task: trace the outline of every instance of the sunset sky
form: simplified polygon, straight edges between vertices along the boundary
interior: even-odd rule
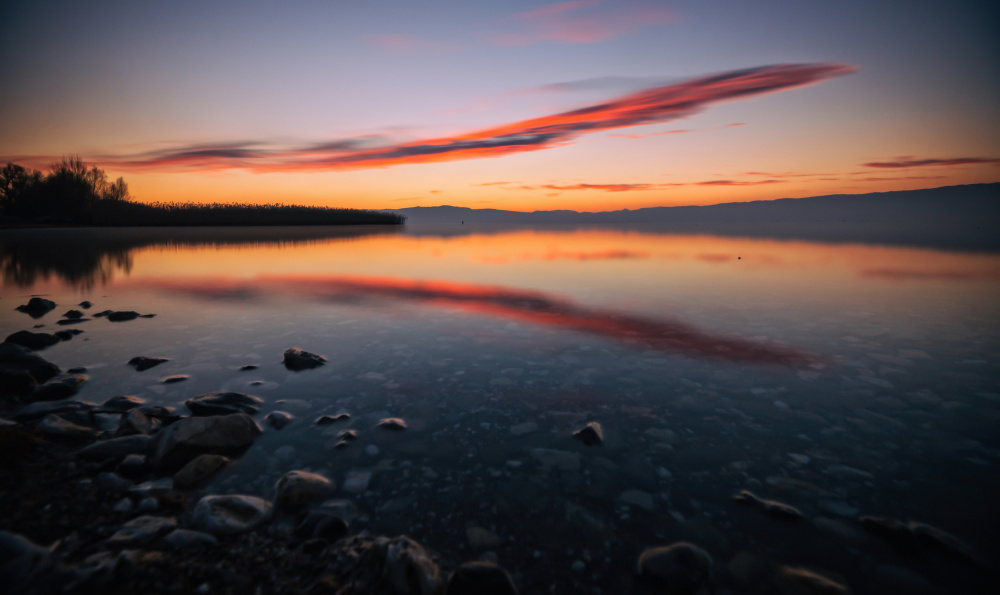
[[[11,0],[0,5],[0,159],[43,169],[63,155],[76,155],[127,181],[134,196],[143,201],[278,202],[364,208],[448,205],[517,210],[568,209],[592,211],[908,189],[1000,181],[1000,36],[995,35],[1000,9],[988,2],[614,1],[532,2],[290,0],[286,2],[60,2]]]

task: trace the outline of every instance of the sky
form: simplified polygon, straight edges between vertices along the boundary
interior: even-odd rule
[[[898,190],[1000,181],[1000,8],[992,2],[866,1],[821,2],[732,0],[670,1],[607,0],[474,2],[463,0],[289,0],[282,2],[80,2],[8,0],[0,5],[0,158],[43,170],[62,156],[76,155],[127,181],[134,197],[145,202],[275,202],[380,209],[443,205],[527,211],[557,209],[595,211]]]

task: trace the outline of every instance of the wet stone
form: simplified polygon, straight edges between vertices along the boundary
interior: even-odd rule
[[[49,414],[38,423],[36,430],[41,434],[52,437],[73,440],[84,440],[98,436],[101,432],[88,427],[78,425],[64,419],[56,414]]]
[[[221,455],[205,454],[197,457],[188,463],[173,475],[173,486],[178,489],[189,489],[197,486],[203,483],[230,463],[230,459]]]
[[[294,347],[286,350],[283,355],[283,363],[287,369],[294,371],[300,371],[310,369],[324,365],[327,360],[325,357],[302,350]]]
[[[172,424],[158,434],[152,451],[153,463],[158,466],[177,470],[200,454],[218,454],[227,455],[241,453],[252,444],[256,437],[262,433],[260,427],[244,412],[230,415],[184,418]]]
[[[253,396],[235,392],[216,392],[205,394],[186,400],[185,405],[195,415],[201,416],[224,415],[238,413],[254,414],[258,411],[263,400]]]
[[[196,505],[192,514],[191,523],[194,528],[216,535],[229,535],[247,532],[269,520],[273,514],[273,508],[270,502],[257,497],[245,495],[209,495],[202,498]]]
[[[62,326],[73,325],[82,323],[92,320],[89,318],[67,318],[56,321],[56,324]],[[64,338],[58,333],[54,333],[62,340],[68,340],[69,337]],[[77,331],[76,335],[77,334],[84,331]],[[73,330],[78,330],[76,329],[70,329]]]
[[[384,537],[376,537],[372,546],[359,562],[355,572],[369,576],[368,584],[385,585],[390,593],[406,593],[410,595],[432,595],[440,593],[444,586],[437,564],[428,556],[421,544],[404,535],[392,538]]]
[[[398,432],[407,430],[407,425],[405,421],[399,418],[383,418],[377,423],[377,427],[386,430]]]
[[[88,371],[86,367],[75,367],[67,370],[67,373],[72,374],[84,374]]]
[[[742,504],[760,507],[764,512],[774,517],[786,520],[797,520],[803,517],[802,513],[797,509],[791,506],[775,501],[762,499],[745,489],[733,497],[735,501]]]
[[[357,432],[354,430],[345,430],[340,432],[339,432],[337,436],[338,440],[346,442],[354,441],[358,436]]]
[[[140,316],[138,312],[132,311],[112,311],[107,314],[107,319],[112,322],[117,322],[134,320]]]
[[[274,411],[266,415],[265,419],[271,426],[277,430],[281,430],[291,422],[293,418],[292,414],[282,411]]]
[[[118,466],[116,471],[123,476],[134,478],[139,477],[147,472],[149,468],[147,456],[138,454],[132,454],[125,457]]]
[[[797,595],[846,595],[851,592],[849,588],[837,581],[811,570],[784,566],[778,569],[778,576],[780,581],[788,590]]]
[[[83,313],[78,310],[72,309],[64,313],[63,317],[71,319],[78,319],[82,317]]]
[[[240,371],[250,371],[258,369],[259,365],[255,364],[246,364],[248,365],[244,365],[239,368]]]
[[[38,297],[32,297],[27,304],[21,305],[15,308],[17,310],[21,312],[26,313],[33,318],[39,318],[57,307],[56,303],[50,300]]]
[[[133,409],[123,414],[120,419],[119,426],[116,432],[116,436],[143,435],[151,435],[155,433],[160,429],[162,422],[157,418],[148,416],[139,409]]]
[[[191,547],[217,544],[218,540],[212,535],[204,532],[185,529],[176,529],[162,538],[161,543],[170,548],[175,550],[184,549]]]
[[[180,374],[174,375],[166,377],[161,380],[161,383],[165,384],[169,384],[181,382],[189,379],[189,375]]]
[[[709,554],[702,549],[690,543],[680,542],[670,546],[651,548],[644,551],[638,559],[638,571],[641,579],[647,586],[672,595],[693,595],[710,583],[713,573],[713,562]]]
[[[35,388],[31,396],[32,400],[45,401],[61,400],[72,396],[78,392],[80,386],[88,380],[89,376],[81,374],[58,374]]]
[[[170,517],[140,516],[126,523],[105,542],[109,545],[123,547],[133,546],[148,543],[176,529],[177,525],[176,519]]]
[[[19,345],[35,351],[42,350],[47,348],[60,342],[59,338],[51,334],[45,333],[35,333],[28,331],[18,331],[7,336],[4,342]]]
[[[134,367],[138,371],[144,371],[166,362],[170,360],[166,358],[158,357],[153,357],[137,356],[129,360],[128,364]]]
[[[93,443],[76,452],[76,456],[87,460],[102,461],[111,459],[119,461],[132,454],[146,454],[152,442],[152,438],[144,435],[136,435],[109,439]]]
[[[75,328],[73,329],[68,329],[60,330],[52,334],[55,336],[55,337],[61,341],[69,341],[74,337],[78,335],[83,333],[84,331]],[[64,324],[68,321],[59,321],[58,325],[59,324]],[[87,320],[85,319],[80,319],[80,322]],[[77,322],[76,320],[71,322]]]
[[[95,482],[99,489],[106,492],[110,492],[114,494],[121,494],[133,486],[134,483],[114,473],[103,472],[98,474],[95,478]]]
[[[301,540],[316,538],[323,539],[332,543],[344,537],[348,531],[348,525],[346,521],[334,513],[322,511],[314,511],[309,513],[295,529],[295,537]]]
[[[0,344],[0,393],[24,394],[30,392],[39,384],[44,382],[59,373],[59,367],[38,356],[26,347],[5,342]]]
[[[603,441],[603,432],[600,423],[596,422],[590,422],[583,428],[577,431],[572,435],[588,446],[600,445]]]
[[[143,399],[130,395],[119,395],[108,399],[93,411],[95,413],[123,413],[136,408],[145,403]]]
[[[84,309],[88,309],[92,307],[92,303],[89,301],[85,300],[78,304],[78,306]]]
[[[336,488],[329,479],[314,473],[298,470],[287,472],[276,484],[276,503],[280,506],[286,508],[298,508],[306,505],[313,501],[323,499]]]
[[[463,564],[451,575],[447,586],[446,595],[517,595],[518,591],[510,575],[504,570],[492,562],[476,561]]]
[[[336,422],[345,421],[349,420],[351,416],[346,413],[342,413],[335,416],[327,415],[321,416],[315,420],[315,425],[328,425]]]

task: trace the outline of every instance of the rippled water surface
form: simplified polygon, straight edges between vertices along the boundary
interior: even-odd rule
[[[98,317],[72,326],[85,332],[41,353],[64,369],[85,366],[91,378],[75,398],[99,403],[116,394],[131,394],[184,411],[184,399],[220,389],[247,392],[265,400],[257,420],[272,410],[288,411],[296,420],[282,430],[268,429],[247,454],[205,490],[273,496],[274,481],[289,469],[306,468],[326,474],[342,487],[348,476],[370,478],[363,492],[337,491],[357,507],[354,529],[386,534],[407,533],[434,549],[462,560],[492,549],[529,592],[599,587],[609,594],[643,548],[685,538],[703,545],[718,561],[727,588],[765,593],[774,567],[786,563],[834,573],[859,593],[906,585],[973,590],[979,572],[944,552],[909,550],[862,529],[856,517],[874,515],[928,523],[964,540],[991,567],[1000,547],[1000,474],[1000,255],[984,252],[786,238],[699,229],[409,227],[404,229],[296,229],[3,231],[0,329],[5,335],[40,324],[51,333],[63,313],[85,299],[97,310],[132,310],[157,316],[116,323]],[[740,489],[799,508],[805,519],[789,523],[732,501]],[[280,363],[283,350],[295,346],[329,359],[314,371],[290,372]],[[33,295],[43,295],[59,306],[37,321],[13,309]],[[604,444],[587,447],[571,434],[592,420],[602,424]],[[171,361],[141,373],[125,364],[137,355],[166,357]],[[410,430],[396,434],[372,428],[379,418],[403,417]],[[319,415],[349,412],[351,420],[320,428],[312,423]],[[333,449],[339,431],[357,429],[360,438],[346,449]],[[162,378],[182,374],[187,380],[165,385]]]

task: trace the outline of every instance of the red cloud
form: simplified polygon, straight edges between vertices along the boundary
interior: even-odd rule
[[[753,181],[716,180],[705,181],[696,183],[696,185],[713,186],[748,186],[781,183],[785,183],[785,180],[767,179],[769,180]]]
[[[521,46],[541,42],[551,42],[575,44],[605,41],[645,27],[664,24],[672,20],[672,13],[661,8],[641,8],[617,6],[610,10],[588,10],[600,4],[595,0],[583,0],[551,4],[535,10],[517,14],[507,20],[514,23],[514,31],[489,35],[488,40],[496,45],[505,46]]]
[[[618,184],[584,184],[562,185],[545,185],[534,187],[522,187],[525,189],[538,189],[536,188],[555,190],[597,190],[609,192],[620,192],[642,190],[646,190],[666,186],[662,184],[634,183],[622,183]]]
[[[196,167],[206,169],[245,168],[260,172],[279,171],[314,171],[384,167],[405,164],[439,162],[498,156],[550,148],[566,144],[578,136],[592,132],[672,121],[701,111],[714,103],[750,97],[811,84],[853,72],[853,67],[837,64],[786,64],[760,67],[712,75],[676,84],[648,89],[582,108],[460,135],[385,146],[371,147],[381,140],[373,137],[339,140],[292,149],[267,149],[262,142],[247,142],[214,146],[202,144],[140,154],[130,157],[94,159],[100,165],[122,168]],[[711,181],[719,185],[725,181]]]
[[[355,303],[367,299],[393,299],[499,317],[526,323],[590,334],[646,348],[700,357],[712,357],[736,361],[767,364],[804,365],[813,361],[810,357],[790,347],[713,334],[683,323],[660,318],[647,318],[579,306],[568,301],[539,292],[525,291],[494,286],[388,278],[287,275],[261,277],[254,280],[240,281],[212,278],[177,281],[137,280],[136,284],[207,298],[241,300],[271,292],[283,292],[341,303]]]
[[[895,161],[883,162],[872,162],[862,164],[867,167],[892,169],[893,168],[903,168],[933,166],[955,166],[985,164],[1000,164],[1000,158],[983,158],[976,157],[972,158],[929,159],[907,159]]]

